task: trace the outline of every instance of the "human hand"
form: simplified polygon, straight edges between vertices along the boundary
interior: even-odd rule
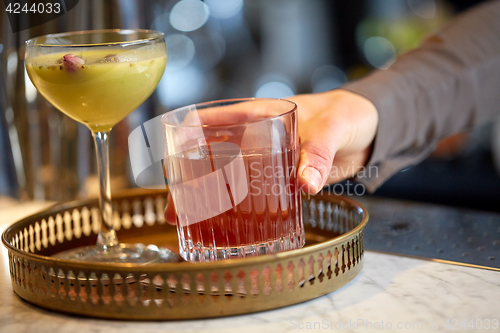
[[[298,126],[301,143],[300,159],[298,169],[298,176],[299,186],[306,194],[314,194],[327,184],[332,184],[347,178],[351,178],[366,165],[371,152],[373,142],[378,125],[378,113],[373,103],[360,95],[341,89],[317,94],[298,95],[287,99],[296,103],[298,107]],[[170,195],[165,212],[165,218],[168,223],[175,224],[176,218],[174,204]]]
[[[327,184],[333,184],[348,178],[354,177],[366,164],[371,153],[372,145],[378,125],[378,113],[372,102],[360,95],[341,89],[336,89],[325,93],[301,95],[287,98],[298,105],[299,134],[301,141],[300,160],[298,170],[299,187],[307,194],[314,194]]]

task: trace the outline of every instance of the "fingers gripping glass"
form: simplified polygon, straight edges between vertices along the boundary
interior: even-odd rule
[[[298,160],[298,146],[296,104],[285,100],[263,99],[239,99],[192,105],[169,112],[162,117],[165,139],[165,169],[176,210],[180,252],[184,259],[192,261],[207,261],[243,257],[284,251],[302,247],[305,241],[301,213],[301,198],[296,176],[296,167]]]

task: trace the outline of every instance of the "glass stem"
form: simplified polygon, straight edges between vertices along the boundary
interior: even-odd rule
[[[100,194],[99,198],[100,210],[100,216],[101,226],[96,245],[97,251],[102,252],[110,251],[113,249],[119,249],[119,244],[117,236],[113,226],[112,218],[113,214],[112,209],[111,195],[110,178],[109,153],[109,131],[104,132],[95,132],[93,135],[96,151],[98,175],[99,176]]]

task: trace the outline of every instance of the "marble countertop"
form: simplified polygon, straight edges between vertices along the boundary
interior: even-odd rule
[[[95,319],[62,314],[43,309],[24,301],[13,292],[9,275],[6,248],[0,246],[0,332],[99,332],[111,333],[144,332],[260,332],[320,332],[324,331],[361,332],[381,331],[392,332],[427,332],[437,328],[441,332],[471,332],[482,326],[481,331],[500,332],[500,272],[441,263],[367,251],[365,253],[365,265],[361,273],[347,285],[332,293],[308,302],[276,310],[253,314],[216,319],[164,322],[135,322]],[[0,232],[16,220],[51,205],[45,202],[18,203],[0,198]]]

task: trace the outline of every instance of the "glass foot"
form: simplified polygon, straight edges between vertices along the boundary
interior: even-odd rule
[[[118,247],[103,251],[98,250],[95,246],[82,247],[57,253],[53,257],[60,259],[90,262],[111,263],[124,263],[147,264],[165,262],[177,262],[181,260],[178,255],[166,248],[159,248],[154,245],[145,246],[144,244],[127,244],[121,243]]]

